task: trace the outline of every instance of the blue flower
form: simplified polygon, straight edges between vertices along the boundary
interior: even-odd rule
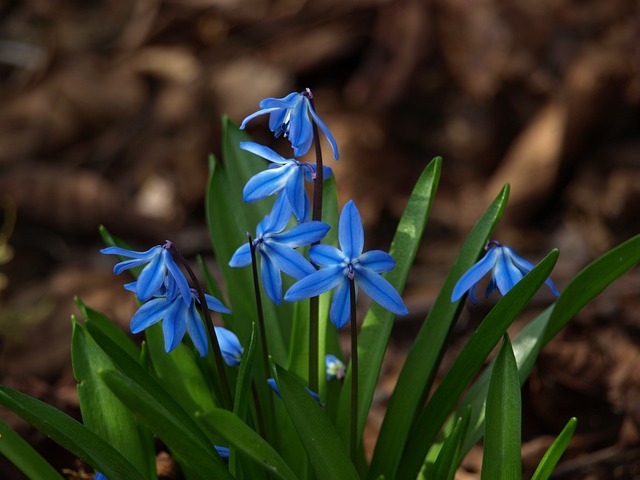
[[[327,380],[330,381],[336,379],[342,380],[345,376],[346,368],[344,363],[338,358],[334,355],[328,353],[325,357],[325,363]]]
[[[350,320],[350,279],[355,279],[356,284],[372,299],[388,310],[401,316],[409,313],[396,289],[379,274],[393,269],[396,263],[388,253],[378,250],[362,253],[364,244],[364,232],[359,212],[353,201],[349,201],[343,209],[340,217],[338,234],[341,250],[329,245],[314,245],[310,248],[309,257],[315,264],[325,268],[314,272],[294,284],[285,294],[285,301],[295,301],[316,296],[336,287],[330,310],[330,317],[336,328],[341,328]]]
[[[294,92],[283,98],[267,98],[261,101],[259,105],[261,109],[245,118],[239,128],[243,130],[248,122],[260,115],[269,114],[269,127],[276,137],[283,135],[289,139],[294,150],[294,156],[299,157],[305,155],[309,150],[313,141],[313,129],[311,118],[325,135],[331,146],[335,160],[339,158],[337,143],[328,128],[318,116],[312,107],[310,100],[310,91],[308,90],[302,93]]]
[[[96,472],[94,478],[94,480],[108,480],[108,479],[105,475],[100,472]]]
[[[114,265],[114,273],[119,274],[126,270],[147,264],[142,270],[135,285],[138,300],[144,302],[157,295],[163,287],[167,274],[174,280],[183,297],[184,301],[188,302],[190,288],[183,273],[174,260],[170,251],[172,243],[168,241],[163,245],[158,245],[145,252],[139,252],[113,246],[102,249],[100,252],[104,254],[113,254],[133,258],[129,260],[123,261]]]
[[[230,449],[227,447],[218,446],[214,445],[215,448],[218,454],[222,459],[223,461],[228,462],[229,459]]]
[[[200,356],[205,357],[208,352],[208,341],[205,327],[198,311],[199,302],[197,293],[194,288],[189,290],[188,298],[184,299],[181,291],[177,290],[175,283],[171,277],[167,277],[166,290],[166,295],[156,297],[143,304],[132,317],[130,328],[131,332],[135,334],[139,333],[162,320],[162,324],[165,342],[165,352],[175,350],[187,331]],[[231,313],[229,309],[213,296],[205,294],[208,309],[222,313]]]
[[[287,199],[298,221],[304,221],[308,218],[310,210],[310,202],[304,187],[304,180],[313,181],[316,168],[315,164],[298,162],[294,159],[285,159],[269,148],[253,142],[241,142],[239,147],[272,162],[269,168],[255,175],[248,181],[243,190],[243,201],[248,202],[254,202],[258,200],[277,193],[283,192]],[[323,167],[323,178],[329,178],[332,174],[330,167]]]
[[[278,304],[282,303],[282,284],[281,271],[297,279],[302,278],[316,271],[309,261],[298,252],[294,248],[317,242],[325,236],[330,227],[325,223],[318,221],[312,221],[299,224],[286,232],[282,232],[291,218],[291,207],[282,195],[278,196],[271,212],[258,224],[256,237],[253,241],[256,251],[260,253],[261,261],[261,276],[266,294],[272,301]],[[242,267],[251,264],[251,257],[250,244],[246,243],[238,248],[229,262],[230,267]]]
[[[534,268],[533,264],[519,256],[509,246],[502,246],[498,241],[490,241],[485,248],[486,254],[459,279],[452,292],[451,301],[454,302],[458,300],[468,291],[470,301],[476,305],[477,301],[476,293],[479,281],[490,271],[492,272],[490,281],[485,292],[486,298],[497,288],[503,296],[530,271]],[[558,291],[550,278],[545,281],[555,296],[560,296]]]
[[[244,349],[240,343],[237,336],[231,331],[223,327],[216,326],[214,328],[224,361],[230,366],[235,367],[240,365]]]
[[[266,380],[268,384],[279,398],[282,398],[277,384],[274,378],[270,378]],[[308,388],[305,387],[308,393],[318,402],[320,402],[320,397],[319,395]]]

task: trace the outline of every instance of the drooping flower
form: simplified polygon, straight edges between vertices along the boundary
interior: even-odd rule
[[[325,357],[325,363],[327,380],[330,381],[336,379],[342,380],[345,376],[346,368],[344,363],[338,358],[334,355],[328,353]]]
[[[159,294],[165,282],[167,276],[171,277],[180,291],[185,302],[188,302],[190,289],[187,281],[183,273],[174,260],[170,251],[172,245],[169,240],[163,245],[158,245],[145,252],[139,252],[114,246],[105,248],[99,251],[104,254],[113,254],[132,258],[118,263],[114,267],[114,273],[119,274],[126,270],[147,264],[142,270],[136,283],[136,294],[139,301],[144,302]]]
[[[172,277],[167,277],[164,295],[155,297],[142,305],[133,316],[130,325],[130,329],[133,334],[139,333],[162,320],[162,324],[165,343],[165,351],[169,352],[175,349],[183,338],[187,331],[196,349],[203,358],[208,354],[208,341],[205,327],[198,311],[200,301],[195,289],[189,289],[188,297],[185,302],[181,291],[177,289]],[[205,294],[208,309],[222,313],[231,313],[229,309],[213,296]]]
[[[248,202],[254,202],[274,194],[282,192],[286,197],[298,221],[304,221],[308,218],[310,210],[310,202],[304,187],[304,180],[313,181],[316,169],[315,164],[300,162],[294,159],[286,159],[269,148],[253,142],[241,142],[239,147],[272,162],[269,168],[255,175],[248,181],[243,190],[243,201]],[[330,167],[323,167],[323,178],[329,178],[332,174]]]
[[[282,398],[280,393],[279,388],[274,378],[270,378],[266,380],[268,384],[279,398]],[[308,393],[318,402],[320,402],[320,397],[319,395],[308,388],[305,387]]]
[[[349,201],[343,209],[340,216],[338,233],[341,250],[329,245],[314,245],[310,248],[309,257],[315,264],[324,268],[314,272],[295,283],[286,293],[284,298],[288,301],[295,301],[316,296],[336,287],[330,309],[330,317],[336,328],[341,328],[349,321],[351,313],[350,304],[350,280],[354,279],[357,287],[361,288],[372,299],[388,310],[399,315],[406,315],[408,311],[397,291],[380,273],[392,270],[396,263],[388,253],[378,250],[363,253],[364,239],[364,232],[359,212],[353,201]]]
[[[240,343],[238,337],[231,331],[223,327],[216,326],[214,327],[223,358],[226,364],[233,367],[240,365],[244,349]]]
[[[248,122],[260,115],[269,114],[269,127],[276,137],[283,135],[291,142],[296,158],[305,155],[309,150],[313,142],[313,132],[312,119],[324,134],[331,146],[335,160],[339,158],[337,143],[328,128],[313,109],[310,99],[310,92],[308,89],[301,93],[294,92],[283,98],[266,98],[259,103],[260,110],[246,117],[239,128],[244,129]]]
[[[285,198],[279,195],[271,211],[257,226],[256,237],[253,241],[256,251],[260,256],[260,262],[261,276],[266,294],[274,302],[278,304],[282,303],[282,281],[281,272],[298,279],[316,271],[309,261],[304,258],[295,248],[317,242],[325,236],[329,229],[329,225],[319,221],[312,221],[299,224],[287,231],[283,232],[291,217],[291,209]],[[251,255],[250,244],[246,243],[238,248],[229,262],[230,267],[243,267],[251,264]]]
[[[485,255],[458,280],[452,292],[451,301],[456,303],[465,293],[469,292],[469,299],[476,305],[478,282],[491,270],[491,278],[485,292],[486,298],[497,288],[503,296],[530,271],[534,268],[534,264],[517,255],[510,247],[501,245],[498,241],[487,242]],[[550,278],[545,281],[555,296],[559,296],[559,292]]]

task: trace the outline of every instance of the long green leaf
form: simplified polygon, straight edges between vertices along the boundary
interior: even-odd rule
[[[396,478],[415,478],[431,445],[434,441],[447,416],[454,408],[460,395],[480,368],[488,355],[509,326],[535,293],[549,276],[558,256],[558,250],[553,250],[532,270],[526,275],[503,297],[496,304],[470,338],[452,366],[414,423],[406,443],[408,447],[405,451]]]
[[[195,479],[207,480],[213,477],[223,479],[231,479],[229,472],[212,445],[203,445],[170,409],[166,408],[151,394],[130,378],[116,370],[103,370],[101,375],[108,386],[150,430],[157,434],[172,451],[187,464]]]
[[[63,480],[62,476],[27,442],[10,427],[0,419],[0,455],[3,455],[25,475],[29,480]]]
[[[229,442],[247,457],[264,469],[272,476],[285,480],[297,480],[296,475],[280,456],[275,449],[233,413],[222,409],[215,409],[202,415],[201,418],[205,421],[206,425]]]
[[[487,400],[484,450],[481,476],[482,480],[517,480],[522,478],[521,443],[521,432],[522,412],[520,388],[517,365],[511,344],[506,334],[503,344],[496,358],[489,385]]]
[[[409,271],[419,247],[439,180],[442,160],[437,156],[425,169],[418,180],[399,223],[389,252],[396,261],[395,269],[387,273],[385,277],[399,292],[403,291]],[[367,312],[359,334],[357,352],[360,365],[366,365],[359,373],[358,400],[358,443],[359,445],[377,383],[383,358],[394,321],[395,315],[374,303]],[[351,378],[349,367],[341,394],[336,424],[345,443],[349,437],[350,414]]]
[[[373,479],[382,474],[389,478],[393,478],[405,448],[405,443],[414,418],[433,382],[450,330],[458,315],[463,304],[463,300],[451,303],[451,293],[457,281],[476,261],[499,220],[507,204],[509,189],[507,184],[475,225],[467,237],[437,297],[410,350],[389,402],[376,446],[368,478]]]
[[[285,407],[301,440],[310,462],[318,480],[351,480],[359,478],[355,468],[347,456],[345,447],[328,417],[322,409],[306,390],[291,374],[276,364],[277,380]]]
[[[640,235],[637,235],[606,253],[586,267],[574,278],[561,294],[559,299],[525,327],[513,341],[513,347],[518,365],[521,386],[528,377],[540,349],[559,331],[585,306],[616,279],[640,262]],[[454,416],[460,416],[462,410],[469,404],[472,409],[471,424],[461,452],[466,453],[482,436],[484,429],[484,406],[489,378],[492,366],[490,366],[478,378],[464,398]],[[558,303],[562,307],[557,309]]]
[[[73,320],[72,347],[72,360],[74,376],[78,383],[77,388],[81,412],[84,425],[106,441],[115,448],[135,466],[139,472],[149,476],[147,460],[140,435],[132,414],[126,407],[110,390],[104,383],[98,373],[100,369],[113,368],[113,364],[109,358],[95,342],[88,333],[85,327]]]
[[[43,402],[5,386],[0,386],[0,403],[11,410],[62,447],[104,474],[111,480],[143,480],[144,478],[129,461],[106,441],[95,434],[74,419],[57,409]]]
[[[464,418],[458,418],[452,432],[445,440],[434,464],[430,474],[424,478],[429,478],[433,480],[453,480],[458,465],[460,448],[467,428],[470,416],[470,411]]]
[[[569,421],[560,434],[545,453],[533,475],[531,480],[548,480],[553,472],[559,460],[564,453],[575,431],[577,424],[577,419],[573,416]]]

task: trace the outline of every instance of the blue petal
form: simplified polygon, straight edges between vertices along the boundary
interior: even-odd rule
[[[199,353],[201,357],[206,357],[208,352],[208,340],[205,327],[203,321],[196,308],[194,302],[188,310],[187,330],[192,341],[196,349]]]
[[[243,189],[243,200],[246,202],[253,202],[279,192],[284,188],[290,176],[294,171],[290,166],[285,166],[278,168],[265,170],[251,177]],[[294,163],[293,167],[296,168]]]
[[[214,447],[221,458],[222,460],[227,461],[229,460],[230,450],[229,448],[220,446],[215,446],[214,444]]]
[[[133,259],[120,262],[115,265],[113,270],[116,275],[118,275],[124,271],[133,268],[143,265],[150,260],[146,258],[141,259]]]
[[[263,245],[263,257],[268,256],[279,269],[288,275],[293,277],[299,280],[300,279],[315,272],[315,268],[304,257],[304,256],[292,248],[287,246],[281,245],[274,242],[266,241]]]
[[[408,311],[401,297],[394,287],[383,277],[369,269],[357,265],[354,266],[355,272],[355,278],[359,287],[373,300],[389,311],[399,315],[406,315]]]
[[[527,273],[535,267],[535,265],[523,258],[518,255],[509,247],[505,246],[504,249],[507,254],[511,259],[511,260],[516,266],[523,274],[523,275]],[[555,296],[559,296],[559,292],[550,277],[544,282],[552,291]]]
[[[105,254],[113,254],[125,257],[129,257],[139,259],[144,259],[148,260],[157,254],[159,249],[163,246],[156,246],[144,252],[139,252],[122,248],[121,247],[111,246],[100,250],[100,253]]]
[[[329,225],[320,221],[312,221],[308,222],[302,223],[283,233],[273,235],[269,238],[277,242],[294,248],[312,244],[321,240],[330,229]]]
[[[230,314],[231,312],[221,301],[214,297],[210,295],[205,293],[205,298],[207,305],[209,309],[221,313]]]
[[[312,163],[304,163],[301,165],[305,165],[305,180],[309,182],[313,182],[314,180],[313,175],[316,171],[316,165]],[[333,172],[331,168],[323,165],[323,180],[327,180],[333,176]]]
[[[304,187],[304,173],[299,166],[295,173],[291,173],[288,177],[285,187],[285,191],[291,207],[298,221],[304,221],[306,212],[305,207],[306,193]]]
[[[274,111],[279,110],[279,108],[266,108],[264,109],[258,110],[258,111],[246,117],[242,122],[240,126],[240,130],[244,130],[248,122],[257,117],[266,114],[271,113]]]
[[[243,267],[251,264],[252,259],[251,258],[250,244],[247,242],[239,247],[235,252],[229,262],[229,266],[234,267]]]
[[[277,384],[274,378],[270,378],[266,380],[268,384],[272,389],[276,395],[280,398],[281,398],[281,395]]]
[[[349,322],[351,313],[350,292],[350,281],[347,277],[343,277],[343,279],[335,289],[330,309],[330,318],[332,323],[339,329],[340,329]]]
[[[495,282],[501,294],[504,295],[523,277],[522,273],[511,260],[511,257],[504,252],[504,247],[494,247],[494,250],[498,250],[496,261],[493,272],[493,277],[495,278]]]
[[[293,92],[282,98],[266,98],[262,100],[259,104],[260,108],[269,108],[286,109],[291,108],[297,104],[300,100],[303,95],[297,92]]]
[[[164,248],[161,255],[164,262],[172,277],[175,281],[185,303],[188,304],[191,302],[191,290],[186,278],[181,270],[175,262],[169,250]]]
[[[313,141],[313,128],[307,112],[310,110],[310,103],[307,97],[302,96],[302,101],[297,104],[291,113],[290,119],[288,136],[294,150],[294,156],[299,157],[305,155],[309,150]]]
[[[335,160],[339,160],[339,155],[337,143],[328,128],[311,107],[309,110],[313,119],[320,129],[324,134],[329,142],[331,146]]]
[[[165,351],[169,352],[175,349],[181,341],[185,334],[187,329],[187,318],[190,313],[190,308],[181,301],[173,301],[168,309],[162,324],[165,343]]]
[[[296,301],[317,296],[329,290],[334,287],[345,278],[345,267],[340,265],[335,265],[317,271],[295,283],[286,293],[284,299],[290,302]]]
[[[139,333],[158,322],[164,317],[169,304],[166,298],[162,297],[153,299],[142,305],[140,307],[133,316],[130,323],[130,331],[134,334]]]
[[[322,267],[326,267],[342,263],[346,258],[343,252],[337,248],[331,245],[317,244],[319,245],[312,245],[309,251],[309,259],[315,264]]]
[[[215,329],[217,339],[225,362],[230,366],[235,367],[240,365],[241,357],[244,350],[237,337],[233,332],[223,327],[216,326]]]
[[[274,233],[281,232],[286,226],[291,218],[292,210],[287,197],[283,191],[277,197],[267,219],[262,227],[262,231],[258,232],[258,235],[263,235],[267,233]]]
[[[493,247],[484,256],[484,257],[475,264],[459,279],[454,288],[451,297],[451,301],[455,302],[458,300],[468,291],[485,275],[492,269],[496,261],[499,247]]]
[[[354,202],[351,199],[343,208],[340,216],[338,233],[340,246],[346,257],[350,259],[356,259],[362,252],[364,244],[364,232],[359,212]]]
[[[274,303],[278,304],[282,303],[282,280],[280,272],[275,265],[267,255],[263,255],[261,258],[261,276],[265,292],[267,295]]]
[[[295,161],[291,159],[286,159],[271,149],[267,147],[257,143],[253,142],[240,142],[240,148],[263,158],[269,161],[274,163],[283,165],[288,164]]]
[[[386,272],[392,270],[395,266],[395,261],[391,255],[386,252],[379,250],[373,250],[364,253],[358,257],[358,263],[363,267],[378,273]]]
[[[139,276],[136,287],[137,299],[143,302],[153,297],[160,289],[164,282],[167,270],[167,268],[162,255],[156,255],[142,271]]]
[[[284,123],[288,116],[289,112],[287,108],[278,108],[271,113],[269,120],[269,129],[274,133],[276,138],[280,136],[283,132],[285,127]]]

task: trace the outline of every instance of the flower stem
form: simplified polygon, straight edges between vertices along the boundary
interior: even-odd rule
[[[350,319],[351,337],[351,378],[352,382],[351,403],[351,424],[350,447],[351,458],[354,464],[356,464],[358,443],[357,439],[358,425],[358,361],[357,338],[356,303],[356,295],[355,278],[350,278],[350,303],[351,315]]]
[[[192,281],[197,292],[201,309],[201,314],[206,327],[210,342],[212,345],[216,365],[222,389],[223,404],[226,409],[232,410],[233,406],[231,392],[226,373],[225,366],[217,336],[207,304],[203,288],[186,260],[179,250],[171,242],[170,249],[171,254],[180,261],[187,271]]]
[[[261,296],[259,281],[258,277],[257,262],[255,250],[255,246],[250,233],[246,233],[249,240],[252,264],[252,269],[256,301],[256,305],[258,321],[258,327],[261,340],[263,360],[266,378],[270,378],[269,365],[269,359],[268,347]]]
[[[309,332],[309,374],[308,387],[315,392],[319,392],[319,297],[315,296],[310,299]],[[321,145],[320,145],[318,128],[315,122],[312,122],[313,134],[316,159],[316,170],[314,179],[313,198],[312,220],[321,221],[322,217],[323,189],[323,163]],[[306,94],[311,104],[311,108],[315,109],[312,92],[307,87]]]

